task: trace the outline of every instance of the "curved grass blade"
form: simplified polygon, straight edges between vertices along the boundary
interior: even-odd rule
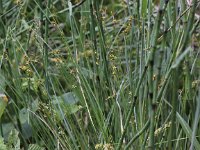
[[[196,138],[192,139],[192,131],[188,124],[182,117],[179,113],[176,113],[176,117],[178,121],[182,127],[182,128],[187,136],[189,137],[190,141],[194,140],[193,141],[194,143],[194,147],[199,150],[200,148],[200,144]]]

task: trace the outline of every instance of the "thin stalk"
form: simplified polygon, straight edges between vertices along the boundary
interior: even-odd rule
[[[178,82],[177,84],[178,78],[177,74],[179,69],[179,67],[175,69],[174,70],[172,74],[172,105],[172,110],[171,121],[171,125],[169,135],[169,141],[168,146],[170,150],[171,148],[172,150],[173,146],[172,140],[176,138],[175,136],[176,134],[176,119],[177,103],[177,96]],[[176,1],[171,1],[171,12],[173,12],[169,15],[172,16],[172,24],[174,24],[176,23],[177,13],[177,5],[178,5]],[[177,35],[175,34],[176,32],[176,26],[175,24],[172,28],[172,33],[171,31],[172,39],[173,53],[174,59],[176,54],[177,48],[176,50],[177,45],[176,43]],[[172,59],[173,61],[173,56]]]
[[[76,27],[77,27],[76,21],[74,17],[72,6],[72,4],[69,0],[68,2],[68,5],[70,9],[70,10],[69,14],[67,14],[69,18],[71,30],[72,32],[71,37],[72,35],[73,46],[73,50],[75,54],[75,60],[74,62],[76,66],[76,70],[78,74],[80,74],[78,73],[83,74],[79,72],[78,55],[79,51],[78,50],[78,43],[76,39],[76,36],[78,31]],[[86,100],[85,91],[83,89],[81,78],[77,74],[77,80],[79,84],[81,92],[87,108],[90,119],[92,124],[95,130],[95,127],[93,121],[91,117],[90,110],[88,106],[88,104]],[[74,136],[70,130],[67,131],[70,132],[70,137],[73,143],[74,147],[74,149],[78,149],[78,144],[77,146],[76,139],[75,140]]]
[[[125,123],[123,132],[119,140],[119,143],[117,147],[117,150],[120,150],[122,145],[123,140],[125,136],[127,128],[128,128],[129,122],[131,118],[132,112],[133,114],[133,109],[138,98],[139,90],[142,83],[147,70],[148,66],[145,66],[144,70],[143,71],[142,75],[137,85],[133,99],[130,109],[129,109],[127,117]]]
[[[159,53],[158,59],[157,74],[155,76],[155,81],[154,90],[154,94],[153,92],[154,96],[153,94],[154,98],[152,99],[156,100],[156,98],[156,97],[158,93],[159,83],[161,76],[161,72],[162,62],[164,51],[164,44],[163,42],[162,47]],[[156,102],[158,101],[154,101]]]
[[[193,2],[192,0],[193,4],[188,20],[187,25],[185,29],[183,40],[181,41],[182,45],[180,48],[180,52],[184,51],[188,43],[188,40],[190,34],[191,34],[190,30],[191,31],[194,20],[195,12],[197,4],[197,0],[193,0]]]
[[[149,134],[149,129],[146,133],[145,137],[144,138],[143,143],[141,147],[141,150],[146,150],[145,146],[147,142]]]
[[[166,8],[167,4],[166,2],[164,5],[164,8],[160,3],[160,7],[158,13],[157,19],[154,30],[152,34],[153,35],[152,44],[152,50],[149,57],[148,79],[149,95],[149,110],[150,122],[150,126],[149,149],[154,149],[154,133],[155,109],[155,100],[153,94],[154,92],[153,73],[155,54],[157,43],[158,36],[159,30],[160,24],[161,26],[162,17]],[[163,7],[164,9],[161,8]]]
[[[171,123],[170,133],[169,136],[170,136],[169,139],[169,149],[173,149],[173,145],[172,140],[176,138],[176,120],[177,104],[177,96],[178,82],[177,84],[178,78],[177,74],[178,72],[178,68],[177,68],[173,71],[172,76],[172,80],[173,78],[172,83],[173,81],[172,86],[172,108]]]
[[[90,9],[90,31],[91,39],[93,42],[93,49],[94,53],[97,52],[97,37],[95,29],[96,23],[94,19],[95,18],[94,13],[94,11],[93,6],[91,0],[89,5]],[[97,72],[97,66],[96,64],[97,60],[95,56],[96,55],[92,55],[94,70],[93,68],[94,72]],[[94,81],[96,77],[97,76],[94,76]]]
[[[151,120],[148,120],[142,129],[132,138],[125,148],[125,150],[127,150],[136,139],[143,133],[145,132],[143,131],[147,131],[145,130],[149,127],[150,121]]]
[[[109,78],[110,76],[110,72],[108,67],[109,65],[108,66],[108,62],[107,58],[106,53],[108,50],[106,44],[106,38],[105,36],[103,27],[99,8],[99,3],[98,1],[94,1],[94,6],[96,13],[97,26],[99,30],[100,38],[100,44],[101,46],[100,53],[102,61],[102,65],[101,68],[102,66],[101,70],[103,70],[105,78],[104,80],[105,80],[107,85],[105,85],[109,87],[107,88],[111,88],[108,86],[110,86],[110,82]]]
[[[4,39],[6,35],[5,23],[4,19],[5,20],[3,16],[3,4],[2,0],[0,0],[0,36],[3,40]]]
[[[44,22],[43,18],[44,20],[43,9],[43,5],[41,0],[39,0],[39,3],[38,3],[40,11],[40,35],[43,40],[44,37]],[[37,4],[37,3],[36,2],[36,4]]]
[[[94,11],[92,3],[90,1],[90,17],[91,23],[90,21],[91,25],[90,27],[91,29],[90,28],[91,32],[90,35],[91,33],[91,38],[93,42],[94,48],[96,51],[97,49],[97,38],[95,29],[96,23],[94,19],[95,18],[94,13]]]
[[[197,99],[197,103],[195,115],[193,127],[192,136],[190,148],[190,150],[193,150],[194,148],[193,149],[194,145],[196,136],[198,128],[198,125],[200,117],[200,91],[199,89]]]
[[[44,48],[43,54],[44,58],[44,62],[45,78],[45,86],[48,94],[49,96],[49,82],[48,67],[48,53],[49,49],[48,47],[49,31],[49,13],[50,9],[49,11],[51,4],[51,0],[48,0],[47,3],[46,11],[46,15],[45,18],[46,16],[45,23],[45,34],[44,41],[45,39]]]

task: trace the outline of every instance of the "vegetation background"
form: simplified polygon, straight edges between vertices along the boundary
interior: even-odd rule
[[[0,150],[20,150],[21,149],[38,150],[44,149],[55,150],[101,149],[105,150],[136,149],[157,149],[168,150],[175,149],[184,150],[193,149],[200,150],[200,126],[199,122],[200,110],[200,33],[199,0],[188,1],[184,0],[123,0],[44,0],[0,0],[0,137]]]

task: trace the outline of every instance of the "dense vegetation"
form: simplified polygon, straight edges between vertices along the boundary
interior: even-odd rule
[[[118,0],[76,0],[72,1],[62,0],[0,0],[0,150],[23,149],[76,150],[81,149],[85,150],[90,149],[118,150],[125,149],[164,149],[168,150],[175,149],[184,150],[193,149],[200,150],[200,126],[199,122],[200,110],[200,50],[199,1],[173,0],[128,0],[124,1]]]

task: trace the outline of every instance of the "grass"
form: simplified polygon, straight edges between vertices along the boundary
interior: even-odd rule
[[[189,149],[200,149],[199,137],[200,133],[199,127],[200,93],[199,89],[200,73],[200,61],[199,57],[200,39],[199,17],[198,10],[200,5],[198,0],[193,0],[192,5],[188,5],[186,1],[182,0],[178,2],[163,0],[159,3],[155,0],[141,0],[125,2],[121,1],[88,0],[76,1],[49,0],[45,1],[36,0],[30,1],[26,0],[0,1],[0,45],[1,49],[0,54],[0,109],[0,120],[1,132],[0,144],[3,150],[12,149],[14,145],[19,149],[97,149],[178,149],[182,150]]]

